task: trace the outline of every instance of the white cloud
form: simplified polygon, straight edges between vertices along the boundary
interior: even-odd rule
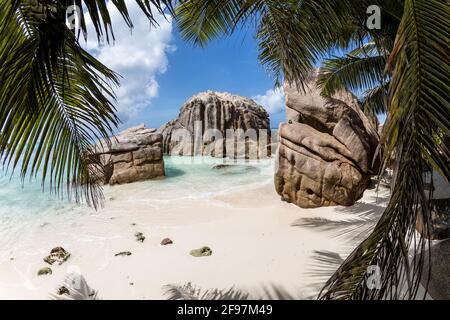
[[[114,30],[115,42],[110,45],[97,43],[92,23],[88,17],[87,21],[90,38],[87,43],[87,49],[104,64],[121,75],[120,81],[121,85],[116,91],[118,101],[117,108],[121,119],[125,122],[130,118],[136,117],[144,108],[150,106],[152,99],[158,96],[159,86],[156,75],[165,73],[168,66],[168,54],[176,49],[172,44],[172,19],[155,12],[155,18],[159,25],[155,27],[150,25],[149,21],[139,8],[135,1],[127,0],[128,10],[134,26],[132,32],[127,26],[120,14],[112,3],[107,3],[110,10],[112,25]]]
[[[283,111],[285,107],[285,96],[283,90],[279,88],[274,89],[268,89],[264,95],[258,95],[251,98],[265,108],[269,114],[277,114]]]

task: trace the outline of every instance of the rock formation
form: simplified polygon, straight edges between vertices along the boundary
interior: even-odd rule
[[[122,132],[111,139],[110,146],[103,142],[97,143],[95,154],[96,160],[101,162],[105,169],[102,178],[103,182],[111,185],[128,183],[150,179],[161,177],[165,175],[162,148],[162,135],[154,129],[148,129],[141,125]]]
[[[212,251],[209,247],[205,246],[197,249],[194,249],[190,251],[190,255],[196,257],[203,257],[210,256],[212,255]]]
[[[429,261],[429,253],[428,251],[424,253],[424,261],[423,272],[421,282],[424,287],[428,286],[428,293],[434,300],[446,300],[450,299],[450,276],[449,278],[450,270],[450,239],[442,241],[435,244],[431,247],[431,261]],[[429,278],[427,273],[431,262],[431,272]]]
[[[173,241],[169,238],[165,238],[161,241],[161,245],[164,246],[173,244]]]
[[[301,93],[294,87],[284,84],[284,89],[286,97],[286,105],[287,123],[280,124],[279,133],[280,139],[278,167],[275,176],[275,184],[277,192],[281,195],[284,200],[305,208],[336,205],[350,206],[361,197],[369,182],[372,169],[374,154],[378,144],[378,135],[367,118],[360,109],[356,98],[347,92],[342,92],[331,98],[326,99],[320,95],[320,91],[315,84],[316,77],[312,76],[305,94]]]
[[[208,91],[194,96],[183,105],[177,118],[158,129],[163,134],[163,146],[165,154],[190,156],[197,155],[209,155],[217,157],[264,157],[270,154],[270,125],[269,116],[265,109],[250,99],[226,93]]]
[[[44,268],[39,269],[37,273],[38,276],[47,275],[51,275],[53,273],[51,268],[47,267],[42,267]]]
[[[56,262],[60,265],[64,263],[70,256],[71,254],[61,247],[56,247],[51,250],[51,251],[49,255],[43,259],[45,262],[51,265]]]

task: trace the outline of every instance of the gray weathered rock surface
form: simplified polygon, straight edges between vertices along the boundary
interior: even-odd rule
[[[173,244],[173,241],[169,238],[165,238],[161,241],[161,245],[164,246]]]
[[[278,166],[275,176],[275,184],[277,192],[281,195],[284,200],[305,208],[311,208],[323,206],[340,205],[349,206],[359,199],[369,184],[374,154],[378,144],[378,134],[369,121],[359,108],[356,98],[349,93],[341,92],[332,98],[326,99],[320,95],[320,91],[315,84],[315,76],[312,76],[306,94],[301,93],[294,87],[284,84],[286,103],[287,123],[281,124],[279,131],[280,141]]]
[[[191,98],[183,105],[177,118],[169,122],[157,130],[163,134],[163,150],[165,154],[190,156],[195,155],[210,155],[218,157],[228,156],[233,157],[264,157],[268,155],[268,149],[270,142],[270,125],[269,116],[265,109],[250,99],[231,94],[208,91],[196,95]],[[227,133],[229,129],[239,130],[250,134],[247,140],[247,148],[244,144],[233,145],[231,139],[227,139]],[[249,144],[254,148],[248,148]],[[236,152],[230,152],[234,148]],[[252,129],[255,131],[247,131]],[[256,150],[253,152],[248,150]]]
[[[64,263],[71,255],[71,254],[61,247],[56,247],[51,250],[49,255],[48,256],[44,258],[44,261],[51,265],[56,262],[60,265]]]
[[[135,235],[136,241],[143,243],[144,242],[146,238],[143,234],[142,232],[136,232]]]
[[[425,259],[423,275],[421,282],[423,286],[426,286],[428,281],[428,292],[433,299],[440,300],[449,300],[450,298],[450,239],[439,242],[431,247],[431,273],[429,279],[428,277],[429,263],[428,252],[425,253]]]
[[[432,204],[433,208],[431,214],[431,220],[429,226],[428,225],[429,230],[427,231],[423,222],[422,214],[419,214],[416,223],[416,229],[417,231],[431,240],[441,240],[450,239],[450,198],[446,199],[433,199]]]
[[[203,246],[203,247],[196,249],[194,249],[190,251],[190,255],[196,257],[202,257],[211,256],[212,254],[212,250],[207,246]]]
[[[37,273],[38,276],[47,275],[51,275],[52,273],[52,269],[48,267],[44,267],[40,269],[39,269]]]
[[[108,145],[104,142],[97,144],[95,156],[105,166],[105,171],[102,176],[103,182],[111,185],[128,183],[161,177],[165,176],[162,149],[162,135],[154,129],[147,129],[143,124],[126,130],[115,136],[111,141],[111,145]]]

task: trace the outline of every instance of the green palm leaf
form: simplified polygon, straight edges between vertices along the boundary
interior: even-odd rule
[[[119,123],[114,105],[114,89],[119,83],[118,75],[102,64],[81,48],[76,34],[66,26],[66,9],[74,3],[86,9],[92,19],[98,40],[102,40],[104,34],[108,42],[113,33],[106,0],[61,1],[43,0],[0,0],[0,159],[6,168],[13,171],[19,168],[22,179],[40,174],[43,186],[49,180],[50,188],[62,196],[66,195],[79,201],[83,199],[96,208],[102,198],[101,188],[98,184],[98,174],[103,168],[91,158],[91,146],[97,139],[103,139],[107,142]],[[136,0],[149,19],[154,22],[152,10],[162,11],[172,9],[171,1],[149,0]],[[124,0],[115,0],[111,3],[119,10],[128,26],[133,27]],[[81,26],[83,33],[87,37],[85,19],[83,14]]]
[[[392,47],[393,38],[399,21],[397,17],[402,11],[401,1],[363,0],[358,2],[346,0],[288,0],[284,1],[272,0],[185,0],[176,9],[178,25],[183,38],[198,45],[204,46],[211,40],[223,35],[227,36],[240,29],[255,27],[257,31],[256,35],[260,49],[259,60],[278,81],[283,77],[286,81],[302,86],[308,79],[311,71],[320,59],[324,58],[329,52],[337,48],[347,48],[354,42],[361,42],[368,37],[377,42],[377,47]],[[381,31],[368,30],[364,24],[367,17],[366,10],[369,5],[379,5],[383,7],[386,24]]]
[[[107,5],[109,1],[107,0],[77,0],[73,1],[68,0],[63,1],[66,8],[70,5],[74,4],[81,8],[86,8],[88,14],[91,19],[99,41],[105,40],[109,42],[111,37],[114,41],[114,34],[109,11]],[[151,22],[152,24],[157,25],[157,21],[154,18],[155,11],[164,15],[166,11],[172,14],[174,14],[173,4],[175,0],[135,0],[143,12]],[[133,27],[133,23],[129,15],[127,7],[126,0],[111,0],[111,2],[122,16],[126,24],[131,28]],[[84,14],[80,18],[80,22],[81,30],[85,38],[87,38],[86,18]]]
[[[423,169],[425,165],[431,166],[450,181],[449,159],[441,144],[434,139],[434,132],[441,131],[448,135],[450,128],[450,107],[447,101],[449,77],[447,47],[447,41],[450,30],[450,16],[449,7],[444,0],[406,0],[403,18],[399,29],[396,43],[389,61],[389,67],[393,69],[393,76],[390,89],[389,102],[389,110],[390,116],[385,134],[387,142],[387,159],[395,149],[395,176],[393,181],[392,196],[388,206],[374,231],[347,259],[327,283],[320,298],[345,299],[397,299],[406,298],[411,299],[416,297],[423,272],[429,272],[423,269],[424,253],[428,246],[427,235],[419,236],[415,230],[416,219],[420,214],[427,227],[430,220],[430,202],[424,191]],[[382,285],[380,290],[371,290],[366,286],[367,268],[372,265],[376,265],[381,269]]]
[[[367,90],[379,86],[385,82],[384,70],[386,63],[384,56],[380,55],[362,57],[350,54],[348,54],[344,57],[337,57],[325,61],[321,66],[317,82],[319,86],[322,90],[322,94],[326,96],[331,96],[341,90],[356,91]]]
[[[260,49],[259,59],[278,80],[283,76],[286,81],[293,82],[301,85],[306,82],[317,60],[332,48],[351,41],[347,39],[355,36],[355,26],[348,23],[348,13],[354,7],[350,1],[327,0],[323,1],[311,0],[304,1],[296,0],[278,1],[272,0],[243,0],[239,1],[211,0],[204,1],[196,0],[183,1],[176,9],[178,26],[184,39],[199,45],[205,45],[208,41],[223,35],[229,35],[239,28],[256,27],[257,31],[256,35]],[[347,33],[337,32],[345,28]]]
[[[378,115],[387,113],[387,101],[388,93],[390,82],[386,82],[384,85],[380,85],[376,87],[366,90],[363,95],[363,100],[361,106],[364,113],[368,115]]]
[[[212,38],[229,34],[251,22],[256,25],[260,51],[260,60],[277,79],[283,77],[287,81],[302,85],[308,77],[309,71],[318,61],[337,49],[347,50],[356,44],[357,48],[344,57],[329,60],[323,69],[321,82],[326,95],[343,88],[354,90],[366,90],[363,105],[367,113],[381,113],[389,106],[388,128],[385,134],[386,159],[389,159],[395,148],[396,162],[392,196],[389,206],[372,234],[356,249],[328,282],[320,297],[342,299],[415,297],[422,271],[423,253],[426,241],[416,235],[414,226],[418,214],[422,214],[426,224],[429,220],[430,208],[424,191],[422,167],[429,164],[448,178],[449,158],[442,145],[437,143],[436,136],[448,136],[449,127],[448,90],[448,64],[446,40],[448,36],[448,7],[443,0],[312,1],[251,1],[191,0],[184,2],[178,10],[180,28],[185,39],[204,46]],[[371,30],[366,27],[366,10],[369,5],[378,5],[382,8],[383,24],[382,30]],[[381,289],[371,291],[366,287],[367,269],[369,265],[378,265],[382,271],[383,280]],[[417,254],[415,259],[410,263],[408,252],[410,248]],[[384,73],[389,54],[391,65]],[[368,41],[375,50],[367,50]]]

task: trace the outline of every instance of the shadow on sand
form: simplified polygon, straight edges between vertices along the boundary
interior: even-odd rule
[[[170,284],[163,287],[164,296],[166,296],[168,300],[250,300],[285,300],[310,299],[314,297],[307,297],[299,295],[293,295],[280,286],[271,284],[260,288],[247,291],[241,290],[234,287],[227,289],[220,289],[214,288],[205,290],[196,286],[189,282],[184,284]]]
[[[300,218],[291,223],[291,227],[301,227],[311,229],[319,232],[326,233],[333,238],[341,238],[348,246],[350,251],[367,236],[374,227],[384,211],[387,197],[381,196],[376,198],[376,204],[370,203],[359,202],[350,207],[337,207],[336,212],[344,214],[342,219],[334,220],[317,217]],[[301,293],[292,294],[281,286],[272,284],[267,286],[263,286],[249,290],[243,290],[233,287],[226,289],[219,289],[215,288],[206,290],[198,287],[189,282],[184,284],[170,284],[163,287],[164,295],[168,300],[246,300],[250,299],[254,300],[305,300],[316,299],[316,295],[312,296],[308,296]],[[306,292],[314,292],[319,293],[326,282],[344,261],[344,259],[339,253],[325,250],[315,250],[312,254],[312,261],[304,274],[313,281],[305,288],[297,288]]]
[[[350,207],[340,207],[336,208],[336,212],[346,214],[342,218],[334,220],[317,217],[308,217],[297,219],[290,226],[297,227],[307,228],[318,232],[325,233],[333,238],[339,239],[344,241],[344,246],[348,247],[349,253],[370,234],[384,211],[389,197],[379,196],[373,201],[377,200],[375,204],[371,203],[359,202]],[[313,252],[312,261],[304,274],[312,280],[308,288],[314,291],[319,292],[330,277],[339,267],[344,262],[344,258],[339,253],[325,250],[315,250]]]
[[[301,218],[294,221],[290,226],[312,229],[319,232],[325,232],[334,238],[341,238],[353,244],[358,241],[362,241],[367,235],[369,231],[373,229],[384,210],[384,206],[380,204],[380,205],[364,203],[357,203],[350,207],[340,207],[335,210],[339,212],[352,215],[352,217],[338,220],[332,220],[324,218],[316,217]]]

